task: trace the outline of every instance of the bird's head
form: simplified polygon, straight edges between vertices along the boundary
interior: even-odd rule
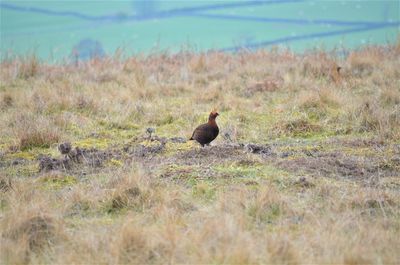
[[[219,114],[215,108],[214,110],[212,110],[209,116],[209,120],[215,120],[218,115],[219,117]]]

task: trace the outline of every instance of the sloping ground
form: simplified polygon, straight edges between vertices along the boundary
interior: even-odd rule
[[[400,83],[399,46],[385,47],[370,47],[352,53],[345,60],[323,52],[301,55],[263,51],[231,55],[221,53],[199,54],[182,53],[172,56],[165,54],[125,59],[111,58],[91,61],[83,65],[48,66],[34,59],[3,62],[1,68],[0,99],[0,134],[0,263],[154,263],[258,264],[273,263],[342,263],[346,264],[395,263],[399,260],[400,202]],[[193,129],[207,118],[208,111],[219,106],[220,134],[210,147],[201,148],[197,143],[187,140]],[[68,154],[60,154],[57,147],[68,140],[73,148]]]

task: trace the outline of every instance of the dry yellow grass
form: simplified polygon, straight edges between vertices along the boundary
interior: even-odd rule
[[[199,54],[184,51],[175,55],[157,54],[122,59],[118,56],[84,62],[77,65],[47,65],[34,57],[2,62],[0,70],[0,247],[0,263],[11,264],[124,264],[128,263],[147,264],[311,264],[331,263],[340,264],[394,264],[400,261],[400,63],[398,46],[370,47],[352,53],[346,58],[337,57],[334,53],[316,52],[299,55],[286,51],[261,51],[232,54],[214,52]],[[211,147],[202,149],[194,143],[173,141],[172,137],[188,138],[196,125],[206,120],[208,111],[218,107],[220,134]],[[68,141],[86,152],[82,157],[66,158],[57,153],[57,143]],[[61,163],[39,167],[44,155]],[[156,127],[155,135],[151,140],[146,133],[146,127]],[[338,66],[342,67],[339,73],[331,71]]]

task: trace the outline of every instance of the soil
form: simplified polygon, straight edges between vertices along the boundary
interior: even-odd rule
[[[155,143],[149,146],[134,142],[125,146],[121,149],[98,150],[75,147],[69,154],[62,158],[56,158],[44,156],[39,159],[39,166],[40,172],[55,170],[73,171],[83,167],[95,169],[103,167],[104,163],[112,159],[122,160],[126,164],[137,162],[149,170],[156,170],[171,165],[183,167],[172,172],[163,172],[160,176],[165,177],[189,174],[195,168],[197,173],[202,176],[213,177],[218,174],[212,170],[213,166],[230,162],[245,163],[245,166],[251,166],[256,158],[261,158],[261,163],[271,165],[283,170],[295,173],[299,176],[346,178],[357,180],[367,180],[372,177],[399,176],[400,168],[400,149],[398,145],[387,146],[378,141],[372,140],[343,141],[337,140],[326,142],[312,148],[303,143],[262,145],[249,143],[245,144],[228,143],[183,151],[179,151],[172,155],[164,155],[167,142],[184,143],[184,139],[172,138],[162,138],[155,136],[149,140]],[[320,148],[325,145],[345,147],[358,148],[369,148],[374,151],[370,154],[350,154],[342,151]],[[300,181],[301,186],[305,183]],[[388,153],[391,155],[381,155]]]

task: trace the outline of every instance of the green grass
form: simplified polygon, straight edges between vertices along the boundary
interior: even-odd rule
[[[400,201],[399,149],[400,115],[396,99],[400,94],[397,78],[399,46],[387,46],[355,51],[345,61],[327,53],[312,53],[306,56],[284,53],[259,52],[242,54],[181,54],[171,58],[165,55],[117,60],[90,61],[78,68],[67,66],[32,65],[28,60],[23,70],[10,63],[2,63],[1,72],[0,109],[0,149],[0,228],[2,236],[0,263],[116,263],[128,262],[161,264],[172,263],[237,263],[241,264],[298,263],[393,263],[398,260]],[[217,120],[221,132],[210,147],[203,148],[196,142],[175,143],[168,139],[176,136],[187,140],[196,126],[207,121],[208,112],[216,107],[220,115]],[[67,141],[85,151],[85,156],[71,161],[69,167],[58,167],[53,170],[39,170],[40,159],[47,155],[56,161],[66,158],[57,151],[58,144]],[[254,83],[276,80],[280,85],[273,91],[249,92]],[[343,65],[343,73],[339,82],[333,81],[325,66],[331,63]],[[362,77],[354,72],[362,58],[364,64],[374,65],[372,72]],[[245,146],[250,143],[269,151],[265,153],[251,153]],[[113,78],[107,81],[97,78],[106,69],[110,69]],[[14,71],[33,71],[28,67],[35,67],[35,73],[27,79]],[[45,233],[38,232],[34,220],[41,220]],[[35,249],[30,247],[37,236],[44,236]],[[151,140],[146,132],[147,127],[156,128]],[[38,141],[30,131],[38,132],[44,141]],[[21,139],[28,139],[34,145],[21,145]],[[182,78],[181,71],[187,71],[188,77]],[[156,73],[160,81],[151,78]],[[160,138],[167,141],[163,147]],[[163,69],[153,68],[163,64]]]

